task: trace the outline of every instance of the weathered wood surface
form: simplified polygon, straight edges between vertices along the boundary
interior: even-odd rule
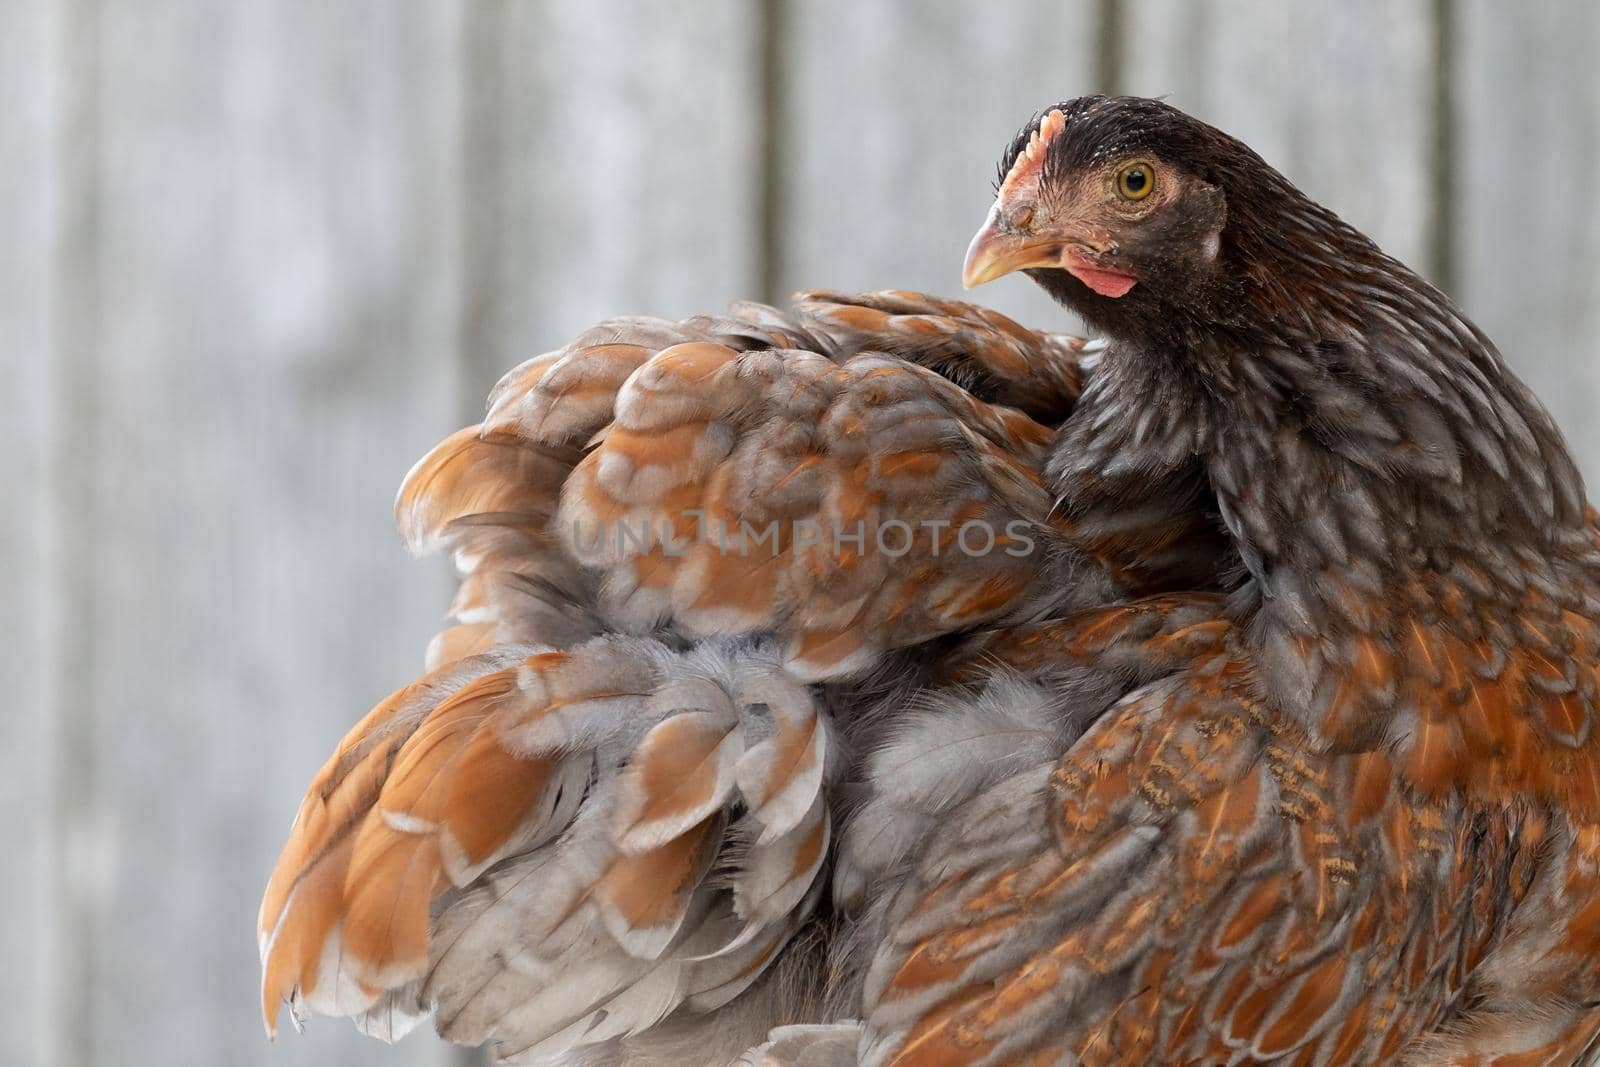
[[[498,372],[611,313],[686,314],[802,286],[957,288],[962,246],[986,208],[995,157],[1032,108],[1100,87],[1161,94],[1239,134],[1315,195],[1453,289],[1552,406],[1598,480],[1600,211],[1586,189],[1600,144],[1600,19],[1582,3],[1527,6],[1411,0],[1320,5],[1254,0],[815,2],[484,0],[228,3],[223,0],[6,0],[0,58],[0,390],[10,409],[0,424],[0,585],[9,597],[0,646],[12,706],[0,719],[0,1064],[447,1064],[463,1060],[424,1034],[388,1050],[329,1020],[271,1049],[259,1034],[252,927],[258,891],[305,782],[351,720],[414,670],[449,588],[443,564],[406,560],[388,523],[389,500],[408,464],[442,433],[474,415]],[[1010,278],[980,295],[1028,322],[1071,325],[1023,281]]]
[[[1016,130],[1039,107],[1096,90],[1096,25],[1094,4],[1063,4],[1048,0],[1000,0],[988,4],[948,0],[911,4],[861,4],[843,0],[789,4],[781,25],[785,50],[780,89],[781,109],[777,192],[783,220],[775,255],[780,292],[802,287],[857,289],[904,288],[959,294],[962,253],[990,205],[998,158]],[[1068,328],[1068,316],[1024,279],[1016,276],[982,290],[981,299],[1033,325]]]
[[[466,259],[463,360],[469,369],[469,401],[476,415],[489,386],[510,366],[562,343],[601,319],[625,313],[685,317],[754,296],[760,276],[760,145],[763,116],[759,5],[742,0],[610,0],[601,4],[498,1],[469,5],[465,76],[470,97],[464,134],[467,195],[462,233]]]
[[[73,6],[57,48],[78,107],[60,188],[70,192],[66,270],[56,277],[60,348],[54,353],[55,560],[46,586],[70,617],[54,634],[55,792],[55,931],[46,968],[52,1009],[27,1021],[58,1063],[372,1063],[375,1050],[343,1025],[323,1025],[284,1052],[265,1046],[255,1005],[254,900],[308,775],[361,709],[414,670],[447,591],[438,567],[408,564],[386,518],[395,483],[415,456],[455,422],[460,195],[459,124],[459,12],[448,5],[415,5],[400,19],[385,0],[350,5],[162,2]],[[433,1040],[425,1037],[382,1058],[396,1064],[440,1063]]]
[[[1593,500],[1600,492],[1600,216],[1593,179],[1600,166],[1600,9],[1588,4],[1525,5],[1512,16],[1504,4],[1475,0],[1459,10],[1455,85],[1461,121],[1456,152],[1460,165],[1457,243],[1460,259],[1458,296],[1477,323],[1495,339],[1511,363],[1549,407],[1579,455]]]
[[[60,469],[51,446],[55,411],[52,370],[54,287],[64,256],[59,176],[55,165],[65,132],[58,80],[49,60],[61,23],[46,0],[30,0],[4,6],[7,31],[0,35],[0,98],[11,103],[0,110],[0,275],[0,488],[0,586],[6,601],[0,616],[0,665],[9,706],[0,712],[0,858],[0,1019],[0,1064],[53,1063],[52,992],[57,971],[52,950],[53,929],[64,917],[55,907],[60,878],[55,741],[59,725],[50,713],[51,655],[63,636],[61,604],[51,581],[60,544],[54,534],[53,475]]]
[[[1434,61],[1430,0],[1360,0],[1336,4],[1283,3],[1278,0],[1130,0],[1123,16],[1124,50],[1117,91],[1161,97],[1239,137],[1300,186],[1408,264],[1428,269]]]

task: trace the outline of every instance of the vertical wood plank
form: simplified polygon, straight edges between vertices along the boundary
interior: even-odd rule
[[[1337,4],[1289,4],[1271,0],[1125,0],[1122,92],[1167,97],[1170,102],[1242,139],[1310,195],[1365,232],[1396,257],[1426,274],[1430,269],[1430,198],[1432,194],[1433,35],[1429,0],[1358,0]]]
[[[1570,441],[1585,472],[1592,496],[1600,485],[1600,321],[1600,206],[1594,195],[1594,176],[1600,163],[1600,10],[1584,4],[1511,6],[1474,0],[1459,8],[1455,89],[1460,120],[1456,154],[1461,163],[1458,243],[1462,302],[1473,319],[1496,341],[1510,363],[1548,405]]]
[[[55,907],[54,791],[50,645],[61,615],[50,579],[55,560],[50,533],[53,407],[52,314],[61,227],[57,169],[64,118],[55,59],[60,42],[60,14],[50,3],[21,0],[0,7],[7,29],[0,42],[0,194],[0,376],[0,396],[6,399],[0,422],[0,481],[6,500],[0,507],[0,589],[5,590],[5,610],[0,613],[0,671],[5,679],[6,704],[0,716],[0,855],[10,876],[0,880],[0,1028],[0,1064],[44,1064],[50,1055],[55,975],[51,962],[54,934],[63,916]]]
[[[792,2],[781,31],[788,69],[780,139],[785,163],[780,175],[785,220],[778,276],[785,291],[803,286],[854,289],[909,288],[959,296],[961,256],[991,202],[995,167],[1011,136],[1036,109],[1095,90],[1096,5],[1030,0],[1003,0],[979,5],[951,0],[914,4],[856,4],[843,0]],[[1033,326],[1067,328],[1066,315],[1024,278],[1003,279],[972,295]]]
[[[545,3],[499,0],[471,5],[467,68],[473,91],[466,152],[470,180],[465,351],[470,366],[467,403],[476,411],[498,374],[538,351],[555,347],[599,320],[621,314],[687,315],[720,310],[733,300],[752,297],[760,272],[757,172],[762,75],[756,38],[761,6],[740,0],[623,0]]]
[[[756,40],[762,6],[739,0],[555,0],[476,0],[466,6],[462,60],[465,88],[460,420],[479,418],[487,391],[505,370],[538,352],[554,348],[601,319],[628,313],[679,317],[721,309],[733,300],[755,296],[763,252],[758,225],[762,69]],[[472,1050],[456,1050],[457,1062],[479,1062]]]
[[[408,464],[454,424],[460,281],[460,4],[157,2],[93,7],[95,141],[92,276],[81,279],[89,327],[73,390],[82,422],[63,429],[93,457],[69,522],[86,548],[71,570],[76,619],[60,704],[80,745],[63,756],[73,769],[65,887],[83,921],[72,933],[65,1063],[437,1064],[452,1054],[427,1034],[387,1050],[340,1021],[322,1021],[278,1051],[265,1046],[258,1017],[254,912],[266,874],[307,780],[361,710],[417,672],[426,636],[448,598],[442,567],[408,562],[391,528],[389,501]]]

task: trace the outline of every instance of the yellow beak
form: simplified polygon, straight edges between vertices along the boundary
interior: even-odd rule
[[[999,227],[999,211],[997,203],[969,245],[964,261],[962,279],[964,288],[970,289],[1004,275],[1026,268],[1060,266],[1061,244],[1055,240],[1030,240],[1006,233]]]

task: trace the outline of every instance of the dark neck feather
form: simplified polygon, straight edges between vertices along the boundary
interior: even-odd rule
[[[1538,547],[1556,531],[1585,523],[1584,486],[1562,438],[1543,406],[1508,368],[1494,346],[1444,295],[1260,163],[1251,179],[1250,211],[1232,211],[1222,242],[1221,281],[1159,330],[1114,331],[1105,372],[1127,379],[1124,400],[1135,423],[1152,421],[1137,406],[1181,404],[1224,509],[1263,564],[1298,566],[1308,544],[1337,554],[1370,551],[1392,564],[1396,548],[1425,553],[1488,537]],[[1391,528],[1378,538],[1353,528],[1370,524]]]

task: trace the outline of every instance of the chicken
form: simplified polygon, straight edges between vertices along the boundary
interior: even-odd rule
[[[430,1013],[440,1033],[518,1062],[900,1067],[1044,1064],[1574,1064],[1593,1057],[1600,1028],[1600,780],[1594,726],[1600,642],[1600,529],[1557,428],[1487,339],[1441,294],[1293,187],[1243,144],[1161,102],[1089,96],[1045,110],[1008,147],[994,205],[966,255],[968,285],[1022,270],[1097,331],[1095,344],[1026,330],[982,308],[910,294],[804,294],[790,314],[755,305],[681,323],[617,319],[506,376],[483,424],[450,438],[412,470],[397,508],[411,546],[453,550],[464,584],[423,676],[358,723],[312,784],[262,903],[263,1006],[344,1015],[391,1039]]]
[[[645,1030],[650,1041],[674,1040],[683,1016],[712,1018],[728,1062],[782,1021],[807,1018],[799,985],[815,984],[829,859],[854,747],[848,736],[888,680],[928,659],[927,644],[985,625],[1049,614],[1067,586],[1103,600],[1049,521],[1053,501],[1041,475],[1055,431],[1081,389],[1084,342],[1025,330],[991,311],[891,292],[859,299],[812,293],[789,316],[755,304],[683,323],[618,319],[510,372],[493,393],[485,422],[448,438],[410,472],[397,501],[399,527],[416,550],[452,549],[464,576],[450,626],[432,644],[424,678],[385,701],[354,729],[313,783],[263,901],[260,926],[268,1023],[285,996],[297,1010],[359,1016],[368,1031],[393,1038],[430,1011],[445,1036],[525,1059],[611,1044]],[[783,1000],[767,1010],[757,990],[718,1012],[760,978]]]

